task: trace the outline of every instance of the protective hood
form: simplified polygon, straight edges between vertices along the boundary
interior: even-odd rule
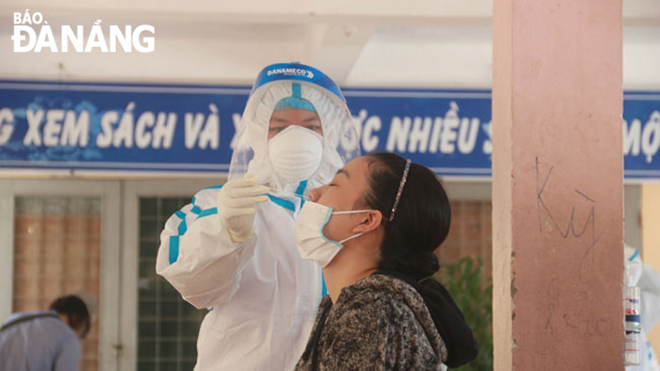
[[[230,167],[229,178],[241,177],[248,173],[258,179],[259,183],[270,187],[274,196],[287,198],[295,193],[306,194],[308,190],[328,183],[334,176],[337,170],[353,158],[360,156],[359,139],[352,117],[339,88],[331,79],[315,68],[297,63],[271,65],[262,70],[255,83],[247,102],[238,131],[233,143],[234,150]],[[320,119],[323,132],[321,142],[323,147],[320,165],[306,180],[306,187],[301,187],[300,180],[289,184],[278,177],[269,156],[269,141],[268,136],[270,119],[273,111],[288,108],[306,109],[317,113]]]

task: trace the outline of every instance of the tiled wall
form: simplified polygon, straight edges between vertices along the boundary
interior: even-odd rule
[[[190,197],[178,198],[145,197],[140,199],[139,232],[140,259],[139,266],[138,341],[138,358],[137,371],[193,370],[196,360],[196,342],[200,324],[207,310],[198,310],[183,300],[181,296],[165,279],[157,275],[155,271],[157,250],[160,242],[160,234],[168,217],[190,201]]]

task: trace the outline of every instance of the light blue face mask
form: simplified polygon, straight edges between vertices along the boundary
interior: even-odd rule
[[[358,237],[364,233],[359,233],[339,241],[329,240],[323,233],[323,229],[330,219],[332,215],[341,215],[363,213],[372,211],[374,210],[361,210],[341,211],[333,212],[333,208],[310,201],[306,201],[296,219],[295,232],[296,245],[302,258],[308,260],[315,261],[322,268],[326,266],[343,247],[345,242]]]

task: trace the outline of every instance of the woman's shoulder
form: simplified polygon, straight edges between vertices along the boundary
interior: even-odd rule
[[[390,326],[394,328],[401,328],[416,329],[412,332],[424,332],[439,352],[444,352],[444,344],[423,297],[412,285],[401,279],[383,274],[374,274],[343,290],[338,301],[341,306],[337,311],[345,318],[354,318],[363,319],[368,318],[385,326]]]
[[[375,274],[361,280],[350,286],[342,290],[337,304],[342,307],[342,312],[349,313],[354,311],[369,312],[374,315],[379,314],[386,315],[389,320],[397,320],[389,316],[394,312],[411,310],[413,312],[420,306],[424,306],[423,300],[419,293],[410,285],[404,281],[393,277],[379,274]]]
[[[355,284],[343,290],[337,302],[333,327],[344,329],[343,340],[353,335],[363,339],[376,339],[376,343],[380,342],[389,362],[396,360],[405,361],[406,367],[400,367],[406,369],[414,368],[416,364],[436,365],[446,358],[446,348],[435,326],[422,296],[408,283],[400,279],[385,275],[376,274],[359,281]]]
[[[400,338],[406,339],[420,335],[423,331],[419,321],[418,314],[410,305],[408,297],[417,296],[420,303],[423,307],[423,299],[414,290],[411,286],[404,282],[389,276],[373,275],[359,281],[352,285],[343,289],[336,302],[332,307],[327,320],[328,331],[327,335],[332,338],[355,339],[370,339],[369,342],[398,344]]]
[[[340,299],[353,300],[360,298],[379,298],[402,299],[409,297],[423,301],[421,295],[409,284],[403,280],[383,274],[374,274],[356,282],[356,283],[343,289],[340,295]]]

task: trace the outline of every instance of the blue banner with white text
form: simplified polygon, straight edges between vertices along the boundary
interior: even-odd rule
[[[219,173],[228,171],[232,151],[231,144],[250,90],[248,86],[216,86],[184,85],[74,83],[11,81],[0,81],[0,168],[160,172],[194,172]],[[359,130],[363,152],[384,151],[396,152],[430,168],[440,176],[457,176],[488,179],[491,174],[491,95],[489,90],[447,90],[355,89],[348,88],[343,91]],[[660,178],[660,160],[656,159],[660,143],[660,92],[626,92],[624,96],[624,166],[626,179]]]

